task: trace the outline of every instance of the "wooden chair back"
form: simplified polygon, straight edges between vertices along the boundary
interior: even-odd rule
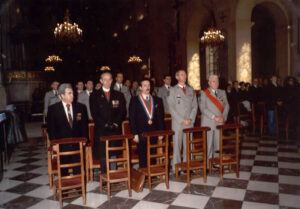
[[[132,140],[129,141],[130,153],[130,160],[132,164],[136,164],[139,163],[139,159],[137,149],[137,144]],[[128,120],[126,120],[122,122],[122,134],[124,135],[131,134],[130,128],[130,124]]]
[[[80,196],[82,195],[84,205],[86,202],[86,198],[85,187],[86,187],[84,175],[84,158],[83,143],[87,142],[87,138],[63,138],[65,139],[51,140],[51,146],[57,145],[57,159],[58,175],[58,179],[54,183],[54,198],[56,201],[56,191],[58,188],[59,194],[59,198],[61,209],[63,205],[63,199],[68,199]],[[71,157],[78,156],[79,154],[79,162],[71,162],[74,158]],[[66,149],[64,145],[72,145],[72,149]],[[61,160],[66,157],[71,158],[68,162]],[[68,171],[64,177],[62,174],[63,169]],[[76,168],[80,168],[76,174]],[[66,193],[69,196],[65,196]]]
[[[252,125],[252,133],[253,131],[253,108],[251,103],[251,112],[250,112],[244,107],[243,103],[238,103],[237,107],[238,111],[238,115],[237,120],[238,124],[241,124],[242,121],[247,122],[248,126],[251,125]]]
[[[152,182],[151,177],[156,176],[160,176],[160,182],[163,182],[162,176],[165,176],[164,181],[168,190],[169,186],[169,178],[168,174],[169,156],[168,158],[169,150],[168,152],[169,144],[169,136],[174,134],[175,133],[171,130],[164,130],[162,131],[145,132],[142,135],[147,138],[147,167],[145,168],[140,168],[139,170],[145,174],[148,178],[148,183],[150,192],[152,189]],[[165,137],[161,140],[157,140],[156,143],[151,144],[151,138],[160,137],[158,136],[162,136]],[[150,151],[154,149],[156,151],[154,154]],[[158,148],[161,152],[157,152]]]
[[[225,125],[217,126],[217,130],[218,128],[220,132],[219,145],[219,157],[209,159],[209,171],[211,175],[211,173],[213,164],[218,164],[219,166],[220,178],[223,179],[223,166],[228,164],[230,173],[232,170],[232,165],[235,165],[236,169],[236,176],[239,177],[239,129],[243,126],[239,124],[227,124]],[[234,131],[233,133],[231,132]]]
[[[254,133],[256,130],[257,124],[259,127],[260,136],[262,136],[264,131],[264,125],[267,120],[266,119],[266,110],[265,103],[263,102],[259,102],[252,104],[253,126]]]
[[[103,190],[103,181],[107,181],[107,191],[108,199],[110,199],[111,189],[111,184],[123,182],[126,184],[125,188],[127,188],[129,193],[129,196],[131,196],[131,192],[130,171],[129,146],[129,142],[128,141],[133,138],[133,135],[129,134],[125,135],[122,135],[104,136],[100,138],[101,141],[105,141],[106,151],[106,164],[107,172],[100,175],[100,192],[104,191]],[[115,170],[111,169],[111,163],[113,163],[125,165]],[[110,146],[110,141],[122,141],[121,145],[117,147],[115,146]],[[121,151],[125,154],[123,155],[119,155],[117,156],[112,154],[117,151]],[[116,158],[112,158],[112,156],[116,156]]]
[[[206,139],[207,131],[211,130],[210,129],[209,127],[194,127],[196,128],[192,128],[184,129],[183,131],[186,135],[187,146],[186,157],[186,162],[176,163],[175,168],[176,179],[178,179],[179,168],[183,171],[187,171],[187,181],[188,187],[190,187],[191,175],[191,171],[200,171],[202,168],[202,175],[198,174],[195,172],[196,175],[192,178],[203,177],[205,183],[206,182],[207,152],[206,143]]]
[[[276,129],[276,137],[279,138],[280,131],[284,130],[285,134],[285,139],[288,140],[289,136],[289,111],[287,110],[282,106],[275,105],[274,109],[275,113]]]
[[[49,181],[49,187],[52,188],[53,184],[54,176],[57,175],[58,171],[57,170],[57,160],[56,151],[53,151],[53,148],[52,148],[48,133],[46,131],[45,135],[46,139],[47,151],[48,171]]]

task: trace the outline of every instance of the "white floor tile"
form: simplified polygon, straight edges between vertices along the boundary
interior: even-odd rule
[[[266,161],[275,162],[279,159],[278,158],[277,156],[272,156],[260,155],[256,155],[255,160],[260,161]]]
[[[188,194],[180,194],[175,200],[172,204],[173,205],[185,207],[189,207],[194,208],[203,209],[207,203],[209,199],[209,197],[207,196],[194,195]]]
[[[298,208],[300,204],[300,196],[298,195],[281,194],[279,194],[279,204],[280,206],[284,206]]]
[[[207,185],[215,186],[218,185],[218,184],[220,180],[220,178],[219,177],[215,177],[207,176],[207,181],[208,182],[204,183],[203,178],[197,178],[192,180],[191,182],[192,184]]]
[[[38,188],[31,191],[25,194],[28,196],[36,197],[45,199],[53,195],[53,190],[48,187],[50,186],[40,186],[42,187],[38,187]]]
[[[25,182],[20,181],[11,180],[7,179],[4,179],[6,180],[2,180],[0,183],[0,192],[1,190],[3,191],[7,190],[16,186]]]
[[[23,166],[27,164],[22,163],[10,162],[8,165],[4,165],[4,169],[10,170]]]
[[[84,206],[95,208],[99,207],[100,205],[106,201],[107,201],[107,195],[101,194],[91,193],[87,193],[86,196],[86,205],[83,204],[83,202],[82,197],[78,198],[70,203],[74,204]]]
[[[256,150],[241,150],[241,154],[246,155],[256,155]]]
[[[256,150],[260,151],[273,152],[277,152],[277,147],[273,148],[274,147],[260,147]]]
[[[242,165],[253,166],[254,162],[254,160],[246,159],[241,159],[240,161],[240,165]]]
[[[55,209],[60,208],[60,206],[59,201],[57,201],[45,199],[38,203],[28,208],[29,209]],[[65,206],[69,204],[65,202],[64,203],[63,201],[63,206]]]
[[[280,162],[279,160],[278,165],[278,167],[281,168],[297,169],[300,169],[300,163],[296,163],[284,162]]]
[[[289,149],[298,149],[297,145],[282,144],[281,144],[280,145],[279,143],[278,148]]]
[[[137,203],[132,209],[167,209],[169,206],[170,205],[158,203],[145,201],[141,201]]]
[[[252,168],[252,172],[255,173],[268,174],[272,174],[277,175],[278,173],[278,168],[269,167],[259,166],[253,166]]]
[[[212,195],[214,197],[216,197],[226,199],[237,200],[242,201],[244,198],[246,190],[240,189],[231,188],[223,187],[216,187]]]
[[[300,154],[295,152],[278,152],[278,156],[281,157],[298,158],[300,158]]]
[[[277,144],[277,141],[267,140],[261,140],[260,143],[263,144]]]
[[[3,179],[5,179],[12,178],[21,174],[23,174],[23,172],[14,170],[8,170],[4,172],[3,175]]]
[[[132,199],[141,200],[147,195],[149,194],[149,190],[145,188],[144,188],[142,192],[136,193],[133,189],[132,191],[132,195],[133,196],[129,197],[128,190],[123,190],[117,193],[115,196],[120,197]]]
[[[89,192],[96,189],[96,188],[100,186],[99,182],[95,181],[91,182],[90,181],[87,185],[86,191]]]
[[[34,178],[26,182],[33,183],[43,185],[45,185],[49,183],[49,176],[47,175],[41,175],[41,176]]]
[[[274,183],[259,181],[249,181],[247,189],[249,190],[258,191],[268,192],[277,193],[279,192],[279,187],[278,183]]]
[[[291,176],[283,175],[279,175],[279,183],[286,184],[296,185],[300,185],[300,177],[298,176]]]
[[[22,195],[20,195],[15,193],[5,192],[0,192],[0,205],[4,204],[10,201],[19,197],[20,196]]]
[[[240,171],[239,174],[239,178],[237,178],[235,173],[225,174],[223,176],[224,178],[235,179],[249,180],[251,175],[251,173],[249,172]]]
[[[31,163],[33,165],[47,166],[48,164],[47,160],[45,159],[41,159],[43,160],[39,160]]]
[[[274,205],[261,203],[251,202],[243,202],[242,209],[279,209],[279,205]]]
[[[258,143],[252,142],[244,142],[243,141],[242,146],[251,147],[258,147]]]
[[[169,181],[169,189],[166,188],[166,184],[165,183],[161,183],[157,185],[154,189],[157,190],[167,191],[172,192],[176,192],[178,193],[183,191],[183,189],[188,185],[185,183],[179,182]]]
[[[41,167],[40,167],[36,169],[30,171],[31,173],[44,174],[48,174],[48,167],[43,166]]]

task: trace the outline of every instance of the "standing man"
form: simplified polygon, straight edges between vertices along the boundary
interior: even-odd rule
[[[91,112],[90,111],[89,98],[91,94],[93,91],[93,81],[91,80],[87,80],[87,83],[86,81],[85,86],[86,90],[81,92],[78,96],[78,102],[83,104],[85,105],[87,109],[88,115],[89,120],[92,120]]]
[[[101,136],[106,136],[120,134],[122,134],[121,125],[126,115],[126,105],[124,97],[122,93],[117,91],[113,90],[111,85],[113,80],[112,75],[110,71],[103,71],[100,78],[100,82],[102,83],[102,87],[97,91],[93,92],[90,97],[90,104],[91,114],[95,124],[94,145],[93,152],[94,150],[94,155],[100,159],[101,173],[106,173],[106,169],[105,142],[99,140]]]
[[[47,116],[48,108],[49,106],[54,104],[60,102],[60,99],[58,95],[58,91],[56,90],[58,90],[59,82],[57,81],[53,81],[51,85],[51,90],[46,93],[44,99],[44,113],[45,117]]]
[[[164,118],[163,105],[161,99],[157,97],[150,94],[151,88],[150,83],[150,79],[145,78],[140,81],[140,87],[141,93],[138,95],[132,98],[130,104],[129,108],[129,112],[130,126],[131,132],[134,136],[134,140],[137,144],[138,153],[139,157],[139,168],[147,167],[147,139],[144,137],[142,137],[142,133],[145,132],[155,131],[164,129]],[[154,137],[151,141],[156,140]],[[159,139],[163,139],[160,135]]]
[[[200,108],[201,112],[201,126],[211,127],[211,130],[207,132],[207,162],[210,158],[214,157],[215,151],[219,150],[219,131],[216,126],[224,124],[227,119],[228,114],[229,110],[229,105],[227,99],[225,90],[218,89],[219,85],[219,80],[218,76],[214,75],[210,75],[208,83],[210,87],[201,92],[201,95],[199,103]]]
[[[172,129],[175,133],[173,140],[173,158],[172,165],[173,173],[175,170],[175,165],[181,162],[181,149],[183,144],[183,162],[187,161],[186,160],[186,135],[183,133],[183,129],[193,127],[195,120],[198,108],[196,95],[192,87],[186,85],[187,76],[185,71],[182,69],[180,69],[175,73],[178,84],[171,88],[169,96],[167,97],[167,101],[172,119]]]
[[[172,79],[171,81],[171,76],[169,75],[165,75],[163,81],[164,81],[164,85],[162,86],[158,89],[157,96],[161,98],[163,102],[164,107],[164,111],[167,113],[169,113],[169,109],[167,101],[167,98],[170,93],[171,83]]]
[[[119,72],[118,74],[117,72],[116,79],[115,77],[116,82],[114,86],[114,90],[123,93],[124,96],[126,101],[126,109],[128,110],[131,97],[131,94],[128,88],[126,87],[128,86],[123,85],[123,80],[124,78],[123,73]]]

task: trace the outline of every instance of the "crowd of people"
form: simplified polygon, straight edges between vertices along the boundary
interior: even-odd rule
[[[103,71],[99,81],[95,86],[92,80],[82,81],[77,82],[74,94],[71,84],[60,84],[55,80],[51,85],[51,90],[46,93],[44,101],[44,112],[47,118],[47,126],[50,139],[77,137],[88,137],[88,121],[95,123],[94,136],[94,154],[100,160],[101,172],[106,172],[105,153],[105,144],[98,139],[102,136],[122,134],[122,122],[128,119],[130,123],[130,131],[134,135],[133,139],[137,144],[139,159],[139,167],[146,167],[146,138],[141,135],[145,132],[164,129],[164,117],[166,113],[172,116],[172,129],[175,133],[173,137],[173,159],[171,164],[173,173],[176,164],[185,161],[186,139],[182,129],[194,127],[197,114],[201,113],[201,126],[207,126],[211,128],[207,135],[207,159],[213,157],[219,148],[219,133],[216,126],[226,123],[237,123],[237,105],[241,102],[246,110],[251,111],[251,103],[265,102],[268,118],[268,130],[270,135],[275,134],[276,130],[274,105],[281,107],[283,114],[291,117],[291,127],[299,126],[299,84],[293,77],[288,77],[282,86],[276,76],[266,79],[254,78],[252,84],[236,81],[229,83],[224,90],[219,88],[219,78],[215,75],[210,75],[208,81],[208,88],[204,90],[198,95],[191,86],[186,84],[187,75],[185,70],[178,70],[175,75],[177,85],[171,86],[172,78],[169,74],[163,77],[164,84],[160,87],[155,87],[153,80],[145,77],[138,82],[127,80],[123,83],[124,77],[122,73],[117,73],[114,78],[111,71]],[[183,159],[181,159],[181,150],[183,150]]]

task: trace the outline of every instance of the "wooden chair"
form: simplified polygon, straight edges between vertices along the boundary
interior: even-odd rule
[[[57,166],[57,155],[56,151],[53,150],[49,137],[48,133],[46,132],[47,155],[48,167],[49,185],[50,188],[52,188],[55,175],[59,174],[58,173]]]
[[[56,198],[57,188],[59,191],[59,196],[60,206],[62,209],[63,203],[63,199],[69,199],[77,197],[82,195],[83,200],[83,204],[86,204],[86,195],[85,186],[86,188],[84,173],[84,164],[83,143],[87,142],[87,138],[63,138],[65,139],[51,140],[51,145],[57,145],[57,157],[58,175],[58,179],[54,183],[54,189],[53,187],[54,195],[54,201]],[[81,156],[79,162],[69,162],[67,163],[62,161],[62,157],[68,157],[77,156]],[[63,146],[68,144],[74,144],[74,147],[78,146],[78,148],[72,151],[66,151],[62,150],[62,146]],[[62,169],[66,169],[68,171],[66,176],[62,176]],[[76,167],[80,167],[80,173],[75,173]]]
[[[93,182],[94,176],[94,169],[100,169],[100,160],[97,158],[93,157],[94,136],[94,123],[90,123],[88,124],[89,130],[89,142],[86,147],[85,149],[86,163],[86,172],[87,170],[86,177],[86,181],[88,182],[90,178],[91,182]]]
[[[289,113],[288,109],[287,112],[284,108],[277,105],[275,105],[274,111],[275,111],[276,129],[276,137],[279,138],[280,131],[283,130],[285,131],[285,139],[288,140],[289,136]]]
[[[137,144],[132,140],[131,139],[129,143],[130,151],[130,158],[131,164],[137,164],[139,163],[139,159],[137,149]],[[127,120],[122,122],[122,134],[124,135],[131,134],[129,121]]]
[[[129,150],[128,139],[134,138],[133,137],[133,135],[129,134],[127,135],[122,135],[104,136],[100,138],[101,141],[105,141],[106,147],[106,164],[107,172],[100,175],[100,192],[104,191],[103,190],[103,181],[107,182],[107,191],[108,199],[110,199],[111,189],[111,184],[113,184],[123,182],[127,183],[126,185],[126,189],[128,189],[129,194],[130,198],[132,194],[131,190],[130,173],[130,169]],[[119,163],[123,164],[122,168],[116,169],[117,170],[112,170],[110,166],[111,163]],[[113,146],[112,145],[111,147],[109,142],[114,140],[118,140],[123,142],[121,146],[117,147]],[[125,155],[120,155],[115,158],[110,157],[112,152],[116,152],[117,151],[124,151]]]
[[[164,121],[165,130],[172,130],[172,121],[171,117],[166,117],[165,116]],[[172,136],[168,136],[170,137],[169,140],[169,159],[172,160],[173,158],[173,143]]]
[[[171,130],[165,130],[161,131],[156,131],[143,133],[143,137],[147,137],[147,167],[145,168],[139,168],[139,172],[140,170],[144,175],[148,177],[148,183],[150,193],[152,190],[152,180],[151,178],[155,176],[159,176],[161,178],[160,179],[159,183],[163,182],[162,176],[165,176],[164,181],[168,190],[169,186],[169,177],[168,168],[169,160],[168,156],[169,140],[169,136],[174,134],[175,133]],[[157,143],[153,144],[151,144],[151,140],[150,142],[151,137],[157,137],[159,136],[164,136],[164,137],[161,141],[157,139]],[[161,153],[159,153],[151,154],[151,149],[160,149],[161,147]],[[152,165],[151,162],[155,162]]]
[[[253,108],[251,104],[251,112],[250,112],[246,109],[242,103],[238,103],[238,109],[237,107],[238,111],[237,122],[239,124],[241,124],[241,121],[247,122],[248,126],[252,126],[252,133],[255,134],[255,125],[253,119]]]
[[[48,147],[47,140],[47,124],[46,123],[42,123],[41,126],[42,140],[44,140],[45,147],[47,148]]]
[[[223,166],[225,165],[229,166],[229,170],[231,173],[232,169],[232,165],[236,165],[236,176],[239,177],[239,129],[243,126],[239,124],[226,124],[228,125],[217,126],[217,127],[220,131],[219,147],[220,147],[219,153],[219,157],[209,159],[209,172],[211,176],[212,170],[212,165],[215,164],[219,165],[220,178],[223,179]],[[233,131],[231,130],[235,130],[235,134],[232,134],[228,136],[225,132],[225,135],[224,132],[229,131]]]
[[[256,127],[259,126],[259,130],[260,136],[262,136],[264,132],[265,122],[267,121],[266,118],[266,110],[265,103],[263,102],[258,102],[254,104],[252,104],[252,110],[253,126],[253,130],[256,131]]]
[[[195,127],[197,128],[192,128],[184,129],[183,131],[186,135],[186,141],[187,146],[186,157],[187,161],[185,162],[178,163],[175,165],[175,169],[176,179],[178,179],[179,168],[180,169],[187,172],[187,181],[188,187],[190,187],[191,175],[191,171],[197,171],[203,169],[203,178],[205,183],[206,181],[207,154],[206,141],[206,133],[211,129],[208,127]],[[200,177],[200,175],[196,175],[192,178],[199,177]],[[195,135],[196,133],[198,136],[197,138]]]

